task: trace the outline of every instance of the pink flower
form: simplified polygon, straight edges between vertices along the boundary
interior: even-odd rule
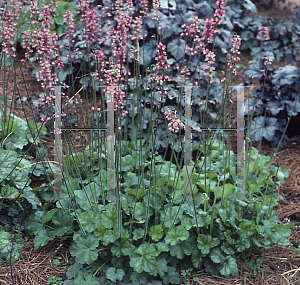
[[[7,58],[12,57],[16,57],[15,53],[16,49],[15,48],[14,39],[17,23],[14,22],[14,17],[11,11],[7,11],[6,16],[6,22],[2,30],[2,37],[0,31],[0,38],[3,38],[2,45],[3,49],[1,50],[8,55],[6,55]],[[3,23],[0,19],[0,24]]]
[[[259,28],[259,33],[257,37],[257,39],[261,40],[265,40],[266,41],[270,40],[268,27],[266,26],[262,26],[260,27]]]
[[[240,36],[235,34],[231,39],[232,44],[233,42],[233,46],[231,49],[232,54],[231,58],[228,62],[229,68],[230,68],[232,73],[234,76],[238,73],[236,73],[236,68],[234,67],[236,63],[240,61],[240,59],[238,56],[240,53],[239,49],[240,49],[241,42],[241,38]]]
[[[177,115],[177,110],[172,111],[171,109],[167,108],[164,114],[169,122],[168,127],[171,132],[177,133],[179,131],[180,127],[184,127],[184,125],[180,120]]]

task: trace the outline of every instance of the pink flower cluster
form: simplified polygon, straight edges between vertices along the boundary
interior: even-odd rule
[[[101,50],[95,51],[91,54],[97,57],[98,67],[96,71],[97,77],[96,79],[105,85],[104,91],[107,93],[113,94],[114,100],[114,106],[115,110],[119,109],[124,109],[124,104],[123,99],[125,96],[125,92],[118,86],[124,84],[125,78],[126,75],[130,75],[130,71],[127,71],[125,66],[127,53],[127,48],[129,40],[137,41],[147,35],[142,35],[142,19],[147,11],[139,12],[143,14],[138,17],[134,18],[133,13],[131,9],[133,6],[132,0],[126,0],[127,9],[123,9],[123,0],[119,0],[115,2],[115,19],[117,23],[117,28],[112,27],[107,31],[107,35],[104,41],[111,41],[104,44],[110,44],[112,51],[112,56],[109,61],[105,61],[104,53]],[[129,51],[132,53],[131,58],[134,59],[137,54],[137,49],[133,49]],[[142,4],[142,10],[147,8],[148,1],[144,0]],[[104,79],[100,78],[102,73]],[[127,113],[123,110],[123,114]],[[140,60],[137,57],[136,60]]]
[[[179,35],[181,36],[186,36],[197,37],[199,39],[198,33],[200,33],[200,28],[199,30],[200,22],[201,21],[197,16],[193,19],[192,23],[183,24],[181,27],[183,30],[184,28],[184,32]],[[198,41],[197,39],[196,41]]]
[[[215,11],[214,16],[214,18],[208,19],[208,18],[205,20],[204,27],[205,28],[203,34],[204,35],[201,39],[201,40],[205,40],[209,43],[212,43],[212,38],[214,35],[219,33],[219,29],[217,29],[217,25],[218,27],[222,22],[221,18],[225,15],[225,9],[224,11],[225,1],[223,0],[217,0],[216,4],[217,8]]]
[[[186,76],[191,75],[190,70],[186,67],[188,66],[184,66],[181,70],[180,72],[181,74],[178,78],[178,82],[181,83],[182,81],[182,84],[184,80],[188,80],[190,78],[184,76]],[[177,68],[179,71],[179,66]]]
[[[106,33],[106,37],[101,39],[105,45],[110,45],[112,52],[112,57],[107,61],[105,61],[105,53],[100,49],[96,49],[89,55],[97,57],[97,67],[94,75],[98,81],[104,85],[104,92],[107,94],[112,94],[114,99],[114,110],[122,109],[125,115],[123,98],[125,97],[125,93],[121,87],[125,81],[125,76],[130,75],[130,71],[125,71],[127,70],[125,66],[128,49],[127,50],[129,39],[136,42],[146,36],[142,34],[143,19],[147,14],[146,12],[148,4],[148,0],[143,0],[141,6],[140,15],[134,18],[132,10],[133,6],[132,0],[126,0],[126,10],[124,7],[123,0],[117,0],[115,3],[115,15],[114,19],[117,23],[117,27],[111,27]],[[138,49],[132,47],[130,51],[130,58],[139,61],[138,54]],[[100,38],[98,34],[94,32],[95,37]],[[100,26],[98,30],[99,32],[101,27]]]
[[[144,16],[142,17],[147,17],[148,15],[147,11],[148,7],[148,0],[141,0],[141,9],[140,13]]]
[[[210,83],[214,83],[214,80],[212,78],[212,73],[215,69],[215,66],[214,68],[213,64],[215,61],[215,53],[212,51],[211,51],[208,49],[203,48],[203,52],[205,55],[205,60],[208,64],[205,65],[203,69],[205,72],[204,71],[204,76],[206,76],[210,78]],[[206,69],[207,71],[207,72],[205,71]]]
[[[180,120],[178,117],[177,112],[177,110],[172,111],[171,109],[167,108],[164,114],[169,122],[168,127],[171,132],[177,133],[179,131],[180,127],[184,127],[184,125]]]
[[[257,37],[257,39],[261,40],[265,40],[266,41],[270,40],[268,27],[266,26],[262,26],[260,27],[259,28],[259,33]]]
[[[237,75],[236,71],[235,64],[240,61],[240,58],[238,56],[240,53],[239,49],[240,49],[241,42],[241,38],[240,36],[235,34],[231,39],[232,44],[233,42],[233,46],[231,49],[232,54],[233,54],[230,61],[229,60],[228,64],[231,70],[233,75],[235,76]]]
[[[75,40],[71,38],[74,36],[75,27],[74,18],[71,11],[69,10],[67,10],[63,16],[63,23],[67,24],[66,25],[66,33],[65,38],[69,40],[71,42],[75,42]],[[68,42],[66,46],[69,46],[69,42]],[[67,55],[68,58],[71,56]]]
[[[11,11],[7,11],[6,16],[6,23],[3,28],[2,31],[2,36],[0,31],[0,38],[4,38],[3,39],[2,45],[3,49],[2,51],[7,54],[6,55],[7,58],[12,57],[16,57],[15,52],[16,50],[14,44],[14,39],[17,23],[14,23],[14,17]],[[4,22],[0,20],[0,26]],[[18,14],[17,14],[18,16],[20,15]]]
[[[165,81],[169,81],[171,80],[169,76],[164,74],[164,72],[166,69],[170,68],[170,66],[167,62],[166,46],[162,43],[160,42],[157,47],[156,53],[157,51],[157,55],[155,58],[157,71],[162,71],[163,74],[161,75],[157,74],[159,73],[149,75],[151,76],[151,81],[155,83],[159,83],[161,79],[162,80]]]
[[[221,18],[226,14],[224,8],[225,4],[224,0],[217,0],[216,4],[217,8],[214,14],[214,18],[209,19],[207,18],[204,23],[204,28],[203,35],[201,38],[197,35],[200,31],[198,27],[200,26],[201,20],[197,17],[190,23],[182,25],[184,31],[180,36],[189,36],[193,37],[193,42],[199,42],[195,48],[193,47],[186,46],[186,50],[191,50],[191,56],[198,55],[201,50],[205,56],[205,60],[207,63],[204,67],[204,75],[210,77],[210,83],[213,83],[214,81],[212,78],[212,72],[216,69],[213,65],[215,61],[215,53],[206,48],[204,42],[208,44],[212,43],[213,37],[220,32],[217,28],[222,22]],[[194,81],[194,85],[198,85],[198,83]]]
[[[153,9],[155,10],[152,14],[152,19],[156,21],[157,23],[159,19],[158,16],[159,14],[158,9],[161,5],[160,0],[153,0]]]
[[[273,59],[272,58],[268,59],[267,57],[262,57],[263,64],[266,65],[264,66],[271,65],[273,63]],[[260,71],[264,71],[266,70],[262,70]]]
[[[171,67],[167,63],[166,46],[162,43],[160,42],[158,45],[156,52],[157,52],[157,57],[155,57],[157,70],[165,70]]]
[[[51,5],[42,5],[42,12],[39,11],[37,5],[37,1],[32,1],[30,6],[28,8],[33,17],[35,13],[39,16],[38,21],[41,22],[41,27],[37,26],[33,32],[29,30],[23,32],[23,47],[28,51],[24,54],[27,58],[34,48],[36,49],[38,55],[37,59],[40,66],[40,71],[37,72],[38,81],[40,81],[43,88],[50,90],[54,90],[54,86],[58,83],[58,79],[55,73],[62,68],[63,64],[62,60],[57,52],[58,50],[57,42],[59,37],[55,33],[51,34],[50,30],[50,26],[52,22],[53,22],[50,15],[56,11],[49,6]],[[53,56],[52,55],[53,52],[55,60],[51,60]],[[38,22],[32,21],[33,24]],[[54,69],[56,72],[53,72]]]
[[[193,42],[200,42],[200,38],[198,34],[200,33],[200,29],[199,28],[201,21],[197,16],[193,19],[192,23],[183,24],[181,27],[183,30],[184,28],[184,32],[179,35],[184,36],[189,36],[193,37]],[[192,56],[198,54],[198,52],[196,49],[194,52],[192,47],[190,47],[187,43],[186,48],[186,50],[190,51]]]
[[[95,111],[96,111],[100,112],[101,110],[101,108],[97,108],[93,106],[92,105],[92,110]]]
[[[100,40],[101,27],[100,22],[100,18],[95,9],[89,10],[88,11],[89,5],[89,3],[84,3],[84,9],[81,21],[85,22],[85,33],[83,36],[85,40],[89,43],[92,43]]]
[[[100,82],[101,82],[104,80],[98,76],[104,72],[105,64],[105,55],[103,51],[99,49],[96,50],[89,55],[96,57],[97,67],[96,72],[93,74],[96,76],[96,80]]]

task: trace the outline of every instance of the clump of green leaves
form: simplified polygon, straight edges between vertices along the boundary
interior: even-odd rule
[[[264,264],[263,258],[258,258],[254,260],[254,259],[247,260],[246,264],[248,264],[251,270],[251,274],[256,275],[264,272],[266,265],[267,264]]]
[[[46,179],[44,167],[37,166],[32,156],[26,154],[34,144],[39,140],[38,133],[45,133],[45,128],[41,124],[27,123],[23,120],[11,114],[5,116],[0,110],[0,121],[2,126],[2,131],[0,134],[2,148],[0,150],[0,244],[0,265],[3,261],[2,256],[9,262],[13,262],[18,259],[22,252],[24,240],[23,235],[28,233],[25,226],[25,220],[41,203],[34,193],[35,190],[29,186],[31,179],[38,180]],[[44,149],[33,148],[35,157],[41,160],[45,154]]]
[[[59,285],[63,284],[62,278],[61,277],[53,276],[53,275],[49,277],[47,281],[47,285]]]
[[[145,284],[150,277],[160,276],[165,284],[179,284],[180,276],[176,269],[179,264],[190,264],[191,268],[200,269],[204,267],[207,272],[216,275],[233,276],[237,275],[237,258],[245,258],[254,252],[258,253],[267,248],[271,248],[275,243],[287,245],[292,223],[279,224],[274,208],[279,198],[271,191],[267,193],[262,190],[271,185],[284,183],[287,175],[283,169],[273,168],[270,174],[269,158],[259,155],[253,148],[250,159],[249,182],[246,188],[246,196],[251,198],[244,201],[237,200],[235,191],[236,163],[232,151],[226,155],[226,149],[220,141],[214,141],[209,148],[205,147],[197,149],[203,154],[195,164],[192,176],[192,196],[188,199],[185,195],[184,169],[180,170],[170,161],[165,161],[160,155],[156,155],[152,163],[149,150],[143,141],[142,145],[124,141],[117,142],[121,154],[120,163],[119,190],[116,195],[116,199],[110,200],[106,198],[107,173],[100,165],[106,166],[105,147],[99,142],[88,147],[84,153],[68,157],[73,164],[66,163],[70,168],[68,183],[62,186],[62,199],[58,201],[48,210],[44,208],[37,211],[27,219],[26,224],[30,234],[35,235],[35,248],[45,245],[56,237],[73,237],[70,249],[72,260],[67,274],[67,278],[75,278],[74,283],[87,282],[86,277],[95,282],[94,277],[86,274],[86,266],[93,267],[95,271],[105,274],[106,278],[114,282],[118,280],[127,280],[135,284]],[[47,192],[53,191],[51,185],[40,192],[42,199],[50,196]],[[94,170],[93,178],[88,174]]]
[[[194,282],[199,282],[199,278],[198,277],[194,277],[192,278],[193,273],[193,269],[191,268],[185,270],[181,270],[181,276],[183,277],[183,281],[185,285],[190,285],[192,284],[188,281],[191,279],[193,279]]]

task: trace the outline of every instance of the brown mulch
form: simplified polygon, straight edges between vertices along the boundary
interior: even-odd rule
[[[49,276],[55,276],[60,277],[64,280],[67,269],[66,264],[68,263],[70,256],[68,249],[68,244],[64,241],[56,240],[51,242],[46,246],[35,251],[34,250],[34,242],[25,242],[22,255],[19,259],[11,265],[5,262],[4,264],[0,266],[0,279],[3,283],[0,282],[0,284],[30,285],[47,284]],[[56,266],[53,262],[56,258],[61,264]]]

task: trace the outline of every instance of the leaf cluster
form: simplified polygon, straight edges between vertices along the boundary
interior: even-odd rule
[[[251,54],[252,59],[259,59],[266,53],[272,52],[274,56],[274,63],[279,63],[281,59],[288,55],[296,56],[297,54],[298,43],[297,42],[299,31],[299,25],[294,20],[294,22],[288,19],[274,18],[275,17],[254,16],[252,21],[248,28],[240,32],[242,40],[241,50],[249,49]],[[259,27],[267,25],[269,32],[270,40],[265,41],[261,41],[257,39],[259,32]]]
[[[150,277],[160,276],[165,284],[179,284],[179,274],[176,270],[177,265],[188,264],[197,269],[204,267],[207,272],[217,275],[232,276],[237,275],[237,258],[246,258],[250,253],[259,252],[276,244],[288,244],[291,224],[280,224],[273,208],[278,202],[273,192],[262,195],[260,191],[247,188],[247,192],[251,199],[243,201],[235,199],[234,183],[236,174],[236,161],[224,155],[224,146],[217,140],[210,149],[200,148],[203,155],[195,165],[195,169],[192,175],[192,198],[185,198],[184,170],[178,171],[175,165],[157,155],[153,163],[148,149],[144,140],[138,148],[131,142],[122,141],[115,143],[121,147],[120,189],[115,199],[111,200],[106,197],[107,191],[106,186],[108,182],[105,173],[93,166],[99,165],[101,155],[95,155],[95,150],[103,146],[88,147],[85,152],[77,157],[76,165],[90,164],[96,175],[92,178],[87,174],[71,174],[66,185],[62,187],[62,198],[53,205],[49,204],[50,210],[45,207],[37,211],[25,221],[30,233],[35,235],[35,248],[43,246],[56,237],[72,237],[70,249],[72,259],[67,274],[68,279],[75,278],[74,283],[86,282],[96,282],[94,277],[87,274],[87,266],[103,274],[111,281],[127,280],[135,284],[145,284]],[[256,174],[258,169],[262,173],[267,172],[269,157],[259,156],[254,148],[251,158],[249,176]],[[275,168],[271,170],[277,173],[278,181],[270,177],[270,183],[284,184],[287,173],[283,168],[278,172]],[[262,189],[268,181],[253,176],[252,182],[257,184],[252,188]],[[206,167],[202,166],[206,156],[210,157],[210,161],[206,159]],[[224,173],[222,181],[215,173]],[[258,167],[255,163],[257,159],[261,160]]]
[[[257,78],[260,84],[253,97],[245,101],[245,114],[248,118],[248,130],[250,139],[257,141],[264,139],[274,146],[278,145],[283,134],[285,132],[281,145],[282,146],[289,140],[289,136],[299,135],[297,122],[299,121],[300,104],[299,91],[299,72],[298,67],[288,64],[275,70],[272,66],[264,65],[265,59],[261,60],[257,60],[248,67],[245,73],[250,79]],[[265,58],[274,58],[272,51],[265,54]]]
[[[36,142],[39,141],[37,133],[42,124],[27,123],[23,120],[14,115],[10,114],[6,116],[0,110],[0,120],[2,124],[0,158],[0,256],[0,263],[4,262],[1,257],[5,257],[6,261],[11,263],[18,259],[22,252],[23,245],[24,241],[23,236],[28,234],[25,224],[26,218],[32,214],[37,207],[42,205],[40,201],[33,192],[36,190],[29,187],[31,180],[44,180],[46,172],[42,166],[37,166],[32,156],[25,155]],[[45,149],[32,148],[37,152],[33,154],[38,160],[42,160],[45,153]],[[46,132],[42,126],[41,133]]]

